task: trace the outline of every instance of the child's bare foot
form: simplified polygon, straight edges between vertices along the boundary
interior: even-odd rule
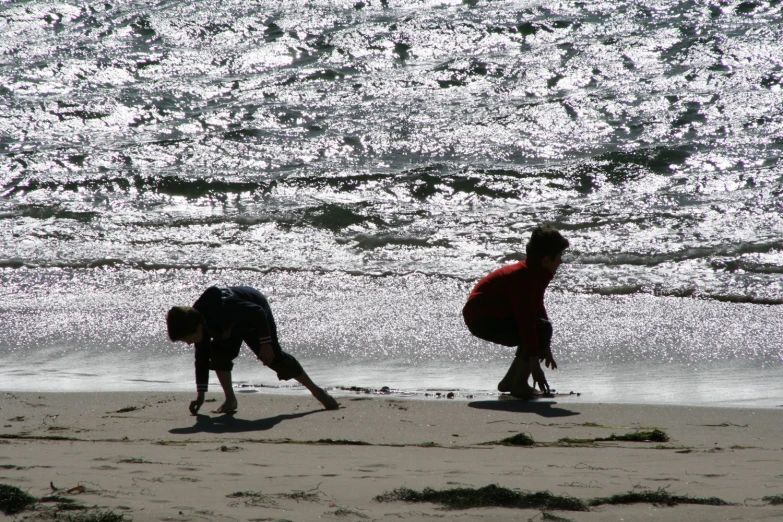
[[[512,389],[512,384],[510,379],[505,378],[499,382],[497,388],[499,392],[504,393],[510,392]]]
[[[300,375],[294,378],[300,383],[305,386],[320,403],[328,410],[335,410],[339,408],[339,405],[335,399],[314,383],[303,370]]]
[[[221,406],[216,409],[212,411],[212,413],[223,414],[231,414],[236,412],[238,408],[238,403],[235,398],[234,400],[226,400]]]
[[[325,409],[330,410],[335,410],[339,409],[339,405],[336,400],[322,389],[320,389],[313,393],[314,397],[323,405]]]

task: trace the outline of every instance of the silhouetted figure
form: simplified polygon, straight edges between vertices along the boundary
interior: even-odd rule
[[[212,413],[232,413],[237,410],[238,402],[233,390],[231,374],[234,360],[238,355],[243,341],[264,364],[276,372],[280,380],[294,379],[303,384],[327,410],[340,408],[334,398],[312,382],[296,358],[282,350],[278,341],[275,322],[269,305],[264,295],[256,289],[245,286],[222,288],[212,286],[205,291],[192,307],[182,306],[172,307],[167,314],[168,335],[171,340],[195,344],[195,373],[198,396],[190,405],[190,411],[195,416],[203,403],[209,380],[209,370],[215,371],[225,394],[225,402]]]
[[[515,357],[505,376],[498,384],[498,390],[520,398],[527,398],[541,394],[535,388],[536,382],[541,391],[549,392],[549,386],[539,361],[545,361],[546,366],[555,369],[557,365],[551,353],[552,328],[544,306],[544,293],[562,261],[561,256],[570,243],[553,226],[545,225],[534,229],[526,248],[527,258],[523,261],[497,269],[479,281],[473,289],[463,309],[463,318],[473,336],[505,346],[517,347]],[[529,386],[528,379],[533,375],[533,386]]]

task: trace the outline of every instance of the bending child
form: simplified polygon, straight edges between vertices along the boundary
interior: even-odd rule
[[[546,367],[557,368],[550,346],[552,330],[544,305],[544,293],[560,265],[563,251],[569,246],[569,242],[553,226],[545,225],[534,229],[526,248],[527,258],[523,261],[497,269],[479,281],[473,289],[463,309],[463,318],[470,332],[476,337],[504,346],[517,347],[515,357],[510,367],[498,386],[499,392],[509,392],[513,397],[526,398],[541,394],[534,388],[537,383],[542,392],[549,392],[549,386],[539,361],[545,361]],[[532,374],[533,387],[527,382]]]
[[[225,394],[225,401],[214,413],[232,413],[237,410],[238,402],[233,390],[231,373],[234,359],[238,356],[243,340],[265,365],[275,371],[280,380],[294,379],[306,387],[327,410],[339,409],[339,405],[334,398],[312,382],[296,358],[282,350],[278,341],[276,325],[269,305],[264,295],[254,288],[243,286],[220,288],[214,286],[208,288],[191,307],[181,306],[171,308],[166,317],[169,338],[173,341],[185,341],[188,345],[195,344],[195,374],[197,389],[197,398],[190,403],[190,412],[195,416],[203,404],[208,385],[210,369],[215,371]]]

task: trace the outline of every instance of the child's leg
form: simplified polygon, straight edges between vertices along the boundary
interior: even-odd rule
[[[521,356],[516,356],[513,360],[506,374],[498,385],[498,390],[501,392],[509,392],[516,387],[518,382],[520,379],[520,374],[525,362],[525,357]]]
[[[328,410],[335,410],[339,408],[337,401],[321,388],[316,385],[309,377],[303,369],[301,374],[293,378],[306,387],[319,402]]]
[[[518,379],[511,391],[511,395],[518,398],[527,398],[540,395],[539,391],[529,385],[530,376],[538,365],[538,359],[535,357],[521,357],[523,361],[518,377]]]
[[[516,355],[505,375],[498,384],[497,389],[503,393],[510,392],[514,395],[532,395],[532,389],[526,384],[530,374],[530,369],[526,367],[526,360],[528,356],[522,346],[518,328],[514,318],[481,317],[467,325],[469,330],[475,337],[508,347],[517,347]]]
[[[279,380],[288,380],[292,378],[296,380],[307,388],[320,403],[328,410],[335,410],[339,408],[337,401],[311,380],[294,356],[283,351],[278,340],[277,331],[271,309],[266,309],[266,318],[270,331],[271,339],[271,343],[274,353],[274,360],[267,366],[276,372]],[[260,345],[258,339],[252,336],[248,336],[245,341],[253,352],[258,356],[260,352]]]
[[[505,377],[501,381],[498,386],[499,391],[504,392],[508,392],[513,396],[519,398],[528,398],[534,396],[540,395],[540,393],[528,384],[529,379],[534,368],[538,361],[535,357],[531,358],[524,355],[519,355],[515,357]]]
[[[238,402],[233,390],[231,371],[219,370],[215,370],[216,374],[225,394],[225,401],[220,407],[213,411],[213,413],[232,413],[236,411],[238,406]]]
[[[498,385],[498,390],[502,392],[508,392],[513,396],[519,398],[526,398],[541,394],[527,383],[538,361],[535,357],[531,358],[524,355],[518,355],[515,358],[505,376]]]

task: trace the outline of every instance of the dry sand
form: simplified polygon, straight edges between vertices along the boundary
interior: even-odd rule
[[[18,487],[38,498],[53,494],[124,516],[126,520],[299,521],[331,520],[458,521],[489,520],[651,521],[783,520],[783,506],[770,503],[769,498],[783,496],[783,410],[587,404],[580,398],[567,396],[526,402],[492,397],[468,400],[409,399],[361,394],[337,394],[342,409],[325,412],[310,395],[239,394],[239,411],[233,416],[210,414],[223,397],[211,392],[200,416],[192,417],[187,410],[192,393],[2,393],[0,402],[0,483]],[[487,507],[450,510],[432,503],[378,502],[376,496],[403,487],[414,489],[480,488],[492,484],[522,492],[544,491],[586,500],[629,492],[665,492],[695,498],[717,497],[733,505],[723,506],[681,504],[669,507],[644,503],[596,506],[587,511]],[[586,444],[557,443],[563,438],[590,439],[656,428],[671,437],[670,442],[601,442]],[[530,448],[487,443],[521,433],[528,434],[538,443]],[[6,519],[34,519],[59,505],[47,502]],[[348,445],[347,440],[364,442],[368,445]]]

